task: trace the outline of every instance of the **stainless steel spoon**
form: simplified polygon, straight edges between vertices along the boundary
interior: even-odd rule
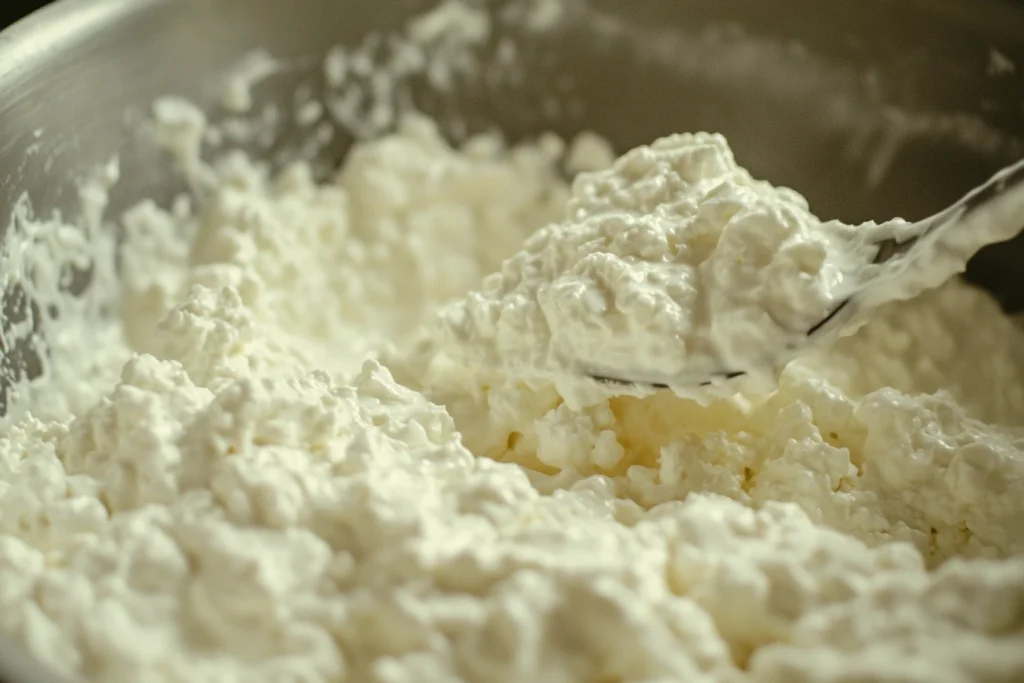
[[[808,348],[820,345],[841,336],[865,321],[871,311],[887,303],[909,299],[963,271],[968,260],[983,247],[1011,239],[1024,227],[1024,159],[998,172],[989,180],[943,211],[915,223],[892,222],[879,228],[892,227],[893,236],[876,241],[873,260],[864,264],[870,275],[861,281],[857,289],[846,296],[822,319],[807,330],[802,344],[779,350],[777,361],[781,363],[796,356]],[[666,389],[673,385],[673,378],[667,377],[662,381],[638,381],[623,377],[591,374],[591,378],[603,383]],[[699,385],[719,384],[748,374],[749,368],[724,368]]]

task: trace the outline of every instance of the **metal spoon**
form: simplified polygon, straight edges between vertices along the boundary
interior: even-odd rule
[[[1011,239],[1024,227],[1024,159],[998,172],[989,180],[946,209],[928,218],[912,224],[892,223],[880,227],[893,227],[894,236],[874,242],[874,258],[864,266],[873,273],[861,282],[858,288],[840,301],[829,314],[807,330],[802,344],[781,350],[777,362],[790,359],[810,347],[819,345],[844,334],[864,322],[867,313],[887,303],[909,299],[940,284],[963,270],[969,258],[986,246]],[[628,378],[591,374],[592,379],[609,384],[667,389],[674,384],[668,376],[662,381],[636,381]],[[705,386],[722,383],[748,374],[748,369],[723,369],[698,384]]]

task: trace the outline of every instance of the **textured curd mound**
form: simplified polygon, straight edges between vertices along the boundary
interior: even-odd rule
[[[491,136],[452,149],[429,121],[418,119],[353,151],[335,178],[318,186],[303,164],[274,175],[238,156],[209,169],[215,188],[204,200],[166,210],[146,203],[125,215],[123,337],[108,370],[115,386],[52,386],[92,397],[65,418],[11,417],[0,437],[0,630],[52,667],[96,681],[273,681],[751,683],[1020,681],[1024,678],[1024,342],[1021,332],[985,294],[958,283],[886,310],[853,338],[788,366],[776,392],[699,403],[670,394],[600,397],[573,407],[552,383],[462,363],[429,334],[439,308],[477,288],[539,228],[562,219],[572,191],[560,177],[564,160],[592,170],[612,162],[590,136],[570,147],[552,137],[510,149]]]
[[[447,331],[473,365],[499,365],[519,376],[591,375],[669,384],[675,394],[703,400],[711,391],[705,380],[740,372],[749,390],[755,380],[772,385],[771,360],[805,344],[808,330],[831,313],[854,289],[874,256],[871,244],[881,226],[822,222],[809,212],[806,200],[795,192],[754,179],[736,160],[721,134],[675,134],[629,151],[607,168],[579,175],[561,221],[544,227],[476,291],[445,309]],[[730,385],[719,394],[732,395],[737,387]]]

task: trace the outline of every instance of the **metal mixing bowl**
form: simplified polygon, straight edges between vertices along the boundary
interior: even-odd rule
[[[520,61],[527,78],[497,81],[467,77],[451,92],[439,93],[420,83],[411,90],[419,108],[474,129],[497,126],[515,139],[550,129],[567,135],[587,127],[605,135],[621,150],[673,131],[716,130],[728,136],[740,161],[760,177],[801,190],[820,216],[853,220],[922,217],[943,206],[1005,164],[1024,155],[1024,9],[991,0],[591,0],[588,10],[571,9],[571,20],[541,36],[508,35],[521,44]],[[289,107],[300,84],[314,93],[325,86],[320,61],[332,45],[357,43],[370,32],[393,29],[433,2],[340,0],[63,0],[2,33],[0,47],[0,214],[7,216],[16,199],[27,191],[37,212],[74,212],[77,180],[118,153],[124,178],[112,193],[113,212],[149,195],[165,200],[181,188],[168,166],[144,148],[124,112],[144,112],[156,96],[182,94],[216,112],[214,78],[259,46],[295,65],[257,89],[258,100]],[[990,248],[973,261],[969,276],[994,292],[1008,309],[1024,310],[1024,241]],[[0,681],[53,681],[7,648],[0,648]],[[301,149],[303,132],[282,124],[264,154],[282,162]],[[320,155],[325,165],[336,164],[353,138],[342,133]],[[572,106],[551,106],[555,94]],[[511,3],[488,2],[492,10]]]

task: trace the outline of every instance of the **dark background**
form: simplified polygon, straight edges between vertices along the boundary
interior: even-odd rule
[[[0,0],[0,28],[5,27],[22,17],[43,6],[50,3],[46,0],[8,0],[4,2]]]
[[[9,0],[0,4],[0,26],[5,27],[25,15],[49,3],[45,0]]]

